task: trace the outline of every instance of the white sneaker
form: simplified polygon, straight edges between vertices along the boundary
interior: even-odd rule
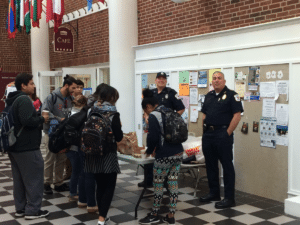
[[[40,210],[37,214],[33,215],[25,215],[25,219],[30,220],[41,218],[47,217],[49,215],[49,211],[45,210]]]

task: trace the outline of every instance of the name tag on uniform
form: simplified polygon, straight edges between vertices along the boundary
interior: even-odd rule
[[[239,102],[240,101],[240,97],[237,93],[236,95],[234,95],[235,100]]]

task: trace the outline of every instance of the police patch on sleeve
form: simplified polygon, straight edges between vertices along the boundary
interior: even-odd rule
[[[235,100],[238,102],[240,102],[240,97],[237,93],[236,95],[234,95]]]

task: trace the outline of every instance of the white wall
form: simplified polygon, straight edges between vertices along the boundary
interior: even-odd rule
[[[300,79],[300,18],[293,19],[231,30],[191,37],[140,46],[135,47],[136,57],[135,61],[136,67],[135,74],[152,73],[160,71],[198,70],[202,69],[221,68],[225,75],[228,87],[234,89],[234,67],[290,63],[290,91],[289,102],[290,108],[289,121],[290,119],[289,128],[289,193],[291,195],[300,195],[300,156],[298,148],[299,144],[299,132],[297,128],[300,127],[299,111],[300,101],[298,94]],[[136,93],[140,92],[138,83],[136,85]],[[141,112],[141,107],[135,110],[137,114]],[[139,123],[139,118],[138,116],[135,123]],[[139,135],[141,135],[141,130],[137,130]]]

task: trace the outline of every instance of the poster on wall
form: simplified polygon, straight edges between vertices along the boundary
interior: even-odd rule
[[[147,88],[148,84],[148,75],[147,74],[143,74],[141,77],[142,81],[142,87],[143,89]]]
[[[276,104],[276,111],[277,125],[287,126],[288,124],[289,107],[288,104]]]
[[[197,106],[190,106],[190,122],[197,122],[199,113],[198,114]]]
[[[274,98],[276,94],[276,83],[274,82],[261,82],[260,85],[260,97],[267,97]]]
[[[171,73],[167,72],[166,71],[167,81],[166,87],[171,87],[170,80],[170,74]]]
[[[190,71],[190,79],[189,77],[190,86],[197,86],[198,80],[198,72],[196,71]]]
[[[189,84],[189,74],[190,76],[189,71],[180,71],[179,74],[179,83],[182,84]]]
[[[262,116],[265,117],[275,117],[275,100],[273,99],[263,99]]]
[[[277,136],[277,141],[276,143],[277,145],[288,146],[288,140],[289,142],[288,135],[288,126],[284,126],[278,125],[276,126]]]
[[[190,104],[198,104],[198,88],[190,88]]]
[[[180,83],[179,86],[179,95],[182,96],[189,96],[189,83]]]
[[[248,80],[248,84],[255,84],[259,83],[258,80],[260,71],[260,67],[258,66],[254,67],[249,67],[249,73]]]
[[[199,71],[198,87],[201,88],[206,88],[207,86],[207,71]]]
[[[179,99],[181,99],[186,109],[189,109],[189,103],[190,105],[189,101],[190,103],[189,96],[179,96]]]
[[[185,110],[181,116],[186,124],[188,124],[188,121],[189,109],[185,109]]]
[[[276,124],[277,122],[275,117],[270,118],[272,117],[265,118],[267,117],[262,117],[260,121],[260,146],[265,147],[276,148],[276,142],[277,138],[276,129]]]
[[[244,96],[246,89],[246,83],[244,82],[236,82],[235,85],[235,92],[237,92],[240,98],[244,98]]]

